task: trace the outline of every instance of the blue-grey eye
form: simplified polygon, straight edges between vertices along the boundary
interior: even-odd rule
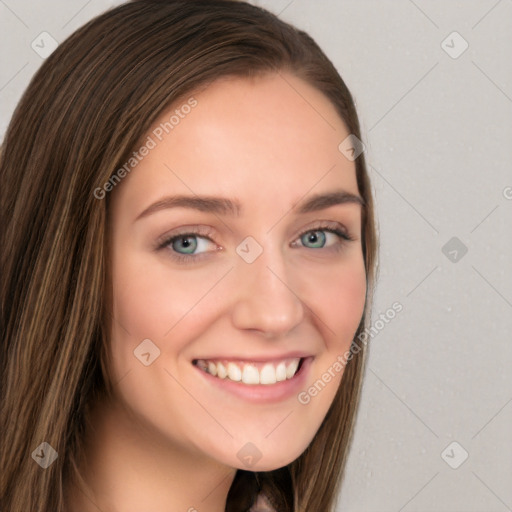
[[[326,239],[326,234],[322,231],[318,230],[316,231],[310,231],[301,236],[301,242],[307,247],[317,248],[321,248],[325,245]],[[307,246],[308,243],[314,244],[311,246]]]
[[[184,254],[193,254],[196,249],[198,244],[197,241],[197,237],[189,235],[190,236],[180,236],[174,239],[171,245],[173,249],[179,252],[182,248]]]

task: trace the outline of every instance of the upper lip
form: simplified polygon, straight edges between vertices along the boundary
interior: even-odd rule
[[[269,363],[276,361],[281,361],[286,359],[305,358],[312,357],[312,354],[298,351],[274,355],[257,356],[253,355],[217,355],[198,357],[193,359],[193,361],[202,360],[222,360],[246,362],[264,363],[268,362]]]

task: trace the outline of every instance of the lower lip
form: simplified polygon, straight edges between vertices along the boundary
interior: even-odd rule
[[[248,385],[241,382],[236,382],[227,378],[223,379],[215,377],[194,365],[196,369],[206,380],[209,384],[213,385],[246,401],[257,403],[273,403],[283,401],[299,393],[303,388],[306,381],[313,358],[308,356],[303,361],[299,370],[292,379],[289,379],[269,385]]]

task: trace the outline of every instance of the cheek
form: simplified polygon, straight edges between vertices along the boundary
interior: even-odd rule
[[[212,304],[212,290],[229,268],[221,265],[204,271],[189,272],[185,269],[170,271],[165,259],[149,258],[145,253],[133,251],[114,251],[112,269],[113,303],[113,318],[111,336],[111,348],[116,374],[123,374],[133,365],[135,360],[133,351],[143,340],[150,339],[160,350],[161,356],[158,362],[172,365],[174,359],[182,355],[190,341],[199,337],[217,311]]]
[[[201,417],[205,412],[197,409],[195,402],[190,400],[190,395],[184,392],[179,384],[188,374],[189,368],[179,364],[190,342],[200,336],[211,319],[211,314],[204,304],[208,303],[208,297],[201,301],[223,273],[223,269],[211,271],[207,274],[182,271],[169,271],[165,264],[133,251],[121,255],[113,254],[112,275],[113,297],[113,318],[110,343],[110,351],[112,364],[110,368],[111,378],[117,385],[118,398],[146,425],[158,428],[172,436],[187,436],[187,422],[190,418]],[[152,362],[146,367],[133,351],[140,355],[149,351]],[[186,411],[186,415],[174,415],[170,428],[169,411]],[[148,338],[157,348],[158,356],[153,360],[154,345],[146,343]],[[143,346],[145,350],[139,350],[139,346]],[[176,377],[177,382],[169,375]]]
[[[167,283],[166,277],[160,269],[158,263],[143,261],[143,257],[135,251],[127,252],[122,257],[118,254],[114,254],[112,269],[113,307],[113,316],[111,336],[111,350],[116,374],[123,374],[136,363],[133,352],[143,340],[150,339],[162,353],[165,348],[163,344],[164,337],[186,312],[185,309],[190,301],[186,294],[191,294],[191,288],[179,286],[179,283]],[[180,349],[178,340],[178,345],[173,344],[176,350]]]
[[[336,306],[334,314],[339,316],[342,326],[345,326],[351,333],[351,339],[355,332],[363,315],[366,298],[366,274],[363,261],[361,264],[345,273],[341,279],[333,301]]]
[[[313,318],[317,319],[316,326],[322,334],[324,349],[312,364],[312,369],[309,380],[298,395],[300,426],[303,430],[303,439],[312,438],[320,426],[332,404],[341,383],[345,367],[345,355],[350,348],[364,311],[366,292],[366,274],[361,254],[361,260],[355,260],[350,265],[346,264],[321,275],[317,275],[317,286],[308,291],[309,305],[314,313]]]
[[[153,336],[157,339],[161,339],[194,308],[208,284],[202,275],[185,271],[169,273],[164,263],[154,259],[149,259],[142,254],[133,253],[125,258],[114,258],[112,279],[113,283],[113,307],[114,315],[119,324],[136,337],[149,337]],[[211,279],[216,278],[212,274]]]
[[[349,346],[360,322],[364,309],[366,297],[366,275],[364,263],[362,257],[336,267],[320,272],[316,277],[310,276],[308,283],[309,290],[307,291],[308,305],[313,310],[320,322],[319,329],[325,334],[324,338],[330,345],[334,345],[338,348],[345,345]]]

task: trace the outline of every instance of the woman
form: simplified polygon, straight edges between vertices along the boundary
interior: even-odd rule
[[[346,457],[361,386],[365,349],[357,340],[368,323],[376,253],[376,239],[370,186],[360,145],[359,123],[351,95],[335,69],[311,38],[258,7],[230,0],[137,0],[110,10],[78,30],[50,56],[32,80],[13,117],[2,147],[2,334],[2,510],[79,511],[97,510],[314,511],[332,510]]]

